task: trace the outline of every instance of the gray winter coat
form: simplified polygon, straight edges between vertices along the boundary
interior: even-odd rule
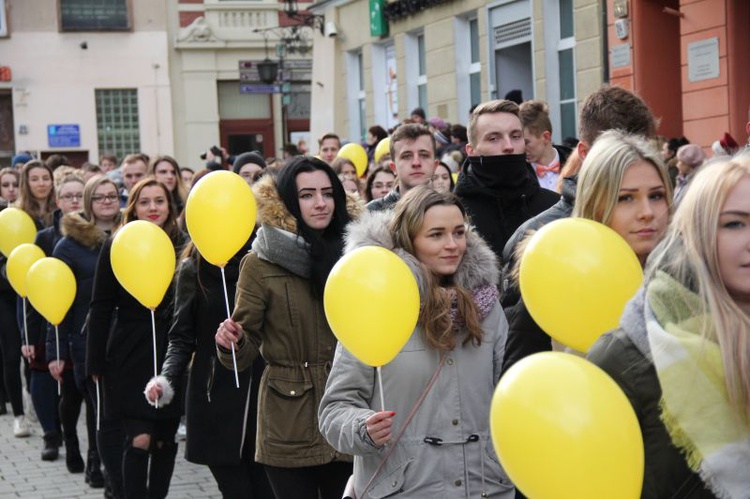
[[[498,302],[482,323],[484,338],[480,346],[461,344],[461,331],[457,348],[448,352],[442,371],[386,463],[373,481],[366,495],[361,495],[387,451],[387,446],[376,447],[367,434],[365,420],[380,409],[381,397],[375,368],[363,364],[339,344],[319,411],[320,429],[331,445],[341,452],[354,455],[354,486],[358,498],[409,497],[449,498],[476,497],[513,498],[515,489],[504,472],[494,451],[489,432],[490,405],[495,385],[500,375],[508,325],[501,307]],[[393,361],[382,367],[383,389],[386,410],[394,411],[392,434],[394,439],[439,364],[440,353],[425,344],[419,324],[406,345]],[[498,275],[495,255],[476,233],[469,231],[467,235],[467,251],[455,277],[456,282],[468,289],[497,284]],[[385,227],[392,212],[379,212],[364,216],[348,228],[347,251],[374,244],[394,249]],[[394,251],[411,267],[423,292],[423,278],[415,258],[399,249]]]

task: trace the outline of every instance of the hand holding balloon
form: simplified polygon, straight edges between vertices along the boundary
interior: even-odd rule
[[[23,345],[21,348],[21,352],[23,357],[27,359],[29,361],[31,361],[35,359],[35,346],[33,345]]]
[[[374,414],[366,420],[366,428],[368,434],[376,446],[382,446],[391,440],[392,419],[396,412],[388,411],[382,411]]]
[[[236,322],[231,319],[226,319],[219,327],[215,336],[216,343],[223,348],[231,351],[233,343],[235,346],[239,341],[243,332],[241,326]]]
[[[64,360],[53,360],[48,363],[48,368],[53,378],[62,384],[63,379],[62,379],[66,364]]]

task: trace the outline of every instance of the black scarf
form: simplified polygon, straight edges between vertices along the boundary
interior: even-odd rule
[[[512,154],[510,155],[478,156],[468,156],[467,161],[473,173],[483,186],[492,190],[518,189],[527,186],[531,179],[538,187],[538,182],[533,171],[527,162],[525,154]]]

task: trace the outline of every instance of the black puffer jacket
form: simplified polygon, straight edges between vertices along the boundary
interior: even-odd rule
[[[612,377],[628,398],[635,411],[643,435],[645,459],[644,483],[641,498],[648,499],[677,498],[682,499],[702,499],[715,497],[705,486],[700,477],[689,468],[685,457],[673,443],[661,418],[660,403],[662,392],[655,368],[650,356],[643,309],[644,305],[643,288],[628,304],[621,320],[620,329],[602,336],[590,349],[587,358]]]
[[[495,178],[495,186],[489,187],[477,175],[475,170],[481,161],[493,158],[485,156],[468,157],[458,181],[454,192],[461,199],[469,214],[472,223],[501,261],[502,251],[507,241],[522,223],[552,206],[560,198],[557,193],[541,188],[533,170],[522,155],[513,155],[526,166],[519,169],[508,169],[506,173],[502,171],[503,166],[497,166],[498,170],[494,172]]]
[[[76,295],[71,308],[58,328],[60,359],[65,361],[74,369],[76,382],[81,388],[85,380],[85,365],[86,333],[84,326],[90,306],[94,277],[99,251],[109,234],[84,218],[83,214],[69,213],[62,218],[61,229],[64,236],[55,246],[51,255],[61,260],[72,270],[76,280]],[[47,333],[46,348],[46,358],[50,361],[57,359],[57,348],[54,327],[50,326]]]

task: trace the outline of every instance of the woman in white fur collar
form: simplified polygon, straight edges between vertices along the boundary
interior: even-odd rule
[[[513,497],[514,489],[495,456],[489,436],[489,408],[495,384],[499,378],[508,324],[498,301],[496,257],[483,240],[468,226],[464,207],[452,193],[439,193],[428,187],[418,187],[408,192],[391,212],[371,213],[348,227],[346,251],[373,244],[392,250],[410,266],[419,284],[421,308],[418,324],[407,344],[392,362],[382,367],[383,385],[387,411],[380,411],[380,395],[373,368],[362,363],[339,344],[319,412],[320,428],[331,445],[338,450],[355,456],[352,497],[383,497],[400,494],[406,497]]]

